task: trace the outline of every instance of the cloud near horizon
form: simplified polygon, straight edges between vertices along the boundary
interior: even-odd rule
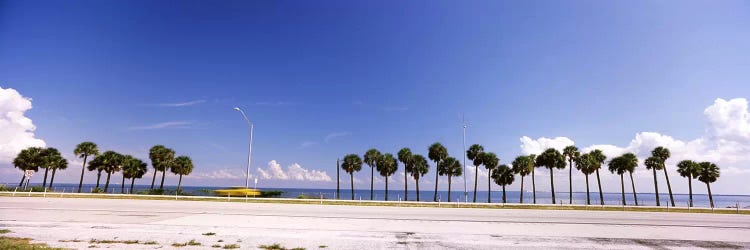
[[[288,166],[285,171],[276,160],[271,160],[268,164],[268,168],[257,168],[260,178],[270,180],[270,179],[283,180],[305,181],[318,182],[331,182],[332,179],[325,171],[305,169],[296,163]]]
[[[45,141],[35,137],[34,132],[36,128],[32,122],[32,120],[25,116],[25,112],[32,108],[32,99],[27,97],[22,96],[19,92],[11,88],[4,88],[0,87],[0,164],[10,164],[20,151],[28,147],[46,147]]]

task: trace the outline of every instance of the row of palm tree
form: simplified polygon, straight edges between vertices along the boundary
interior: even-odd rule
[[[622,204],[626,206],[624,175],[629,174],[635,205],[639,205],[633,177],[633,173],[639,165],[638,157],[632,153],[625,153],[608,161],[602,150],[594,149],[587,153],[581,153],[577,147],[571,145],[564,148],[561,152],[553,148],[548,148],[538,155],[533,154],[517,156],[510,165],[499,165],[499,158],[493,152],[485,152],[481,145],[473,144],[466,152],[466,156],[475,168],[473,201],[476,202],[479,166],[484,166],[488,172],[488,190],[491,194],[491,181],[503,188],[503,203],[506,202],[505,186],[513,184],[517,173],[521,178],[520,203],[523,203],[524,176],[532,175],[532,200],[536,204],[535,169],[539,167],[547,168],[550,173],[550,186],[553,204],[556,204],[556,195],[554,181],[554,170],[569,168],[569,203],[572,204],[572,183],[573,167],[585,175],[586,187],[586,204],[591,205],[589,185],[589,175],[596,174],[600,204],[604,205],[599,169],[606,163],[610,172],[620,176],[621,182]],[[376,149],[367,150],[361,159],[356,153],[344,156],[341,168],[351,175],[352,200],[354,197],[354,172],[361,171],[363,162],[371,168],[370,199],[374,199],[374,174],[376,170],[385,180],[386,201],[388,198],[388,178],[396,172],[399,160],[405,167],[404,198],[408,200],[408,185],[407,176],[411,176],[415,179],[418,202],[420,200],[419,179],[429,172],[427,161],[422,155],[415,154],[408,148],[402,148],[398,153],[398,162],[390,153],[383,154]],[[683,160],[677,165],[679,174],[688,179],[690,192],[689,206],[693,207],[692,188],[692,178],[706,183],[711,207],[714,206],[710,185],[717,180],[720,175],[719,166],[710,162],[696,162],[689,160]],[[435,143],[428,147],[428,158],[434,162],[436,167],[434,201],[438,201],[437,193],[439,176],[448,176],[448,200],[450,201],[452,178],[463,174],[461,164],[454,158],[449,156],[446,148],[441,143]],[[671,156],[669,149],[658,146],[644,162],[646,168],[653,171],[656,205],[661,206],[658,188],[657,170],[663,170],[667,183],[671,206],[675,205],[665,161]],[[488,202],[491,202],[491,195],[488,195]]]
[[[132,193],[135,180],[143,177],[148,170],[147,163],[130,155],[124,155],[111,150],[100,154],[97,144],[90,142],[81,142],[74,150],[74,154],[83,160],[78,190],[81,193],[85,171],[97,171],[96,191],[100,191],[100,183],[103,171],[107,176],[103,190],[108,190],[112,173],[122,172],[121,193],[125,192],[125,180],[130,179],[130,192]],[[43,187],[47,188],[47,172],[52,169],[52,177],[48,188],[52,188],[55,174],[57,169],[63,170],[67,168],[67,162],[55,148],[47,148],[31,147],[21,151],[13,162],[15,167],[25,171],[30,170],[36,172],[41,168],[45,168]],[[162,171],[162,177],[159,189],[163,189],[165,173],[168,169],[174,174],[179,175],[178,188],[179,192],[183,175],[189,175],[193,169],[192,160],[186,156],[174,157],[175,151],[162,145],[156,145],[150,149],[149,154],[154,170],[154,175],[152,180],[151,189],[154,189],[156,173]],[[23,184],[27,176],[23,175],[19,187]],[[89,157],[95,157],[90,162]]]

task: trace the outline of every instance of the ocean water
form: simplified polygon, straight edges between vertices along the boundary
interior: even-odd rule
[[[283,191],[281,198],[296,198],[301,195],[332,199],[336,199],[336,189],[283,188],[271,188],[257,187],[262,190],[276,190]],[[713,195],[714,203],[717,208],[734,207],[738,204],[740,208],[750,208],[750,195]],[[223,189],[227,187],[183,186],[183,192],[190,195],[203,196],[214,196],[212,190]],[[656,201],[654,193],[637,193],[639,206],[656,206]],[[473,202],[473,192],[469,191],[465,198],[463,190],[451,192],[450,196],[451,202]],[[622,205],[621,193],[605,193],[603,195],[605,205]],[[693,194],[694,207],[710,207],[708,194]],[[536,191],[536,204],[551,204],[551,192]],[[403,186],[402,189],[393,189],[388,191],[388,200],[396,201],[405,200]],[[689,194],[674,194],[675,207],[688,207]],[[54,190],[58,192],[69,192],[77,190],[77,184],[62,183],[54,185]],[[519,191],[506,191],[506,203],[519,203],[521,194]],[[354,200],[370,200],[370,190],[355,189],[354,194]],[[420,201],[432,201],[434,196],[434,189],[421,189],[420,194]],[[586,192],[574,192],[572,204],[586,204]],[[557,203],[569,204],[569,192],[556,192]],[[490,198],[492,203],[502,203],[502,194],[501,190],[493,190]],[[523,197],[523,204],[533,204],[533,192],[525,190]],[[340,200],[352,200],[351,190],[341,188],[340,193]],[[488,191],[478,191],[476,201],[484,203],[488,202]],[[661,206],[671,206],[668,193],[659,193]],[[374,190],[372,200],[385,200],[385,190]],[[590,193],[591,205],[600,205],[599,192],[595,191]],[[438,199],[442,202],[448,202],[448,191],[437,191]],[[110,184],[108,193],[122,193],[119,182],[118,184]],[[626,193],[626,205],[635,205],[633,193]],[[150,185],[135,185],[134,193],[150,189]],[[416,191],[412,189],[408,193],[408,201],[416,201]],[[83,184],[83,192],[91,192],[95,184]],[[177,186],[164,186],[168,190],[175,190]],[[124,193],[129,192],[129,185],[125,185]],[[12,188],[18,185],[9,183],[5,185]],[[34,184],[30,186],[40,186],[40,183]]]

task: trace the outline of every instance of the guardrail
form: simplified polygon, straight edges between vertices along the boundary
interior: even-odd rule
[[[90,198],[119,199],[162,200],[206,201],[243,202],[266,203],[309,204],[334,205],[377,206],[412,207],[468,208],[480,208],[499,209],[504,208],[531,209],[566,210],[622,211],[661,212],[690,212],[695,213],[750,214],[750,209],[742,208],[723,208],[683,207],[673,207],[614,205],[548,204],[492,203],[443,202],[403,201],[344,200],[330,199],[305,199],[283,198],[235,197],[166,195],[124,194],[92,193],[39,192],[33,192],[1,191],[0,196],[11,197]]]

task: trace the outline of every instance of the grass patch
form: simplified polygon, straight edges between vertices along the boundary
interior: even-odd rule
[[[62,248],[54,248],[42,243],[31,243],[32,239],[28,238],[21,238],[0,236],[0,249],[21,250],[65,250]]]
[[[142,244],[147,245],[156,245],[159,243],[155,241],[145,241],[147,242],[143,242]]]
[[[74,239],[70,240],[60,240],[57,242],[82,242],[82,240],[77,239]]]
[[[201,243],[196,241],[194,239],[184,243],[173,243],[172,246],[175,247],[195,246],[199,246],[203,245]]]
[[[319,245],[318,248],[324,249],[322,248],[326,248],[329,246],[323,245]]]
[[[88,248],[99,248],[99,246],[97,245],[89,245]]]
[[[217,234],[213,232],[206,232],[208,233],[204,233],[201,235],[208,236],[212,236]]]
[[[213,248],[219,248],[223,247],[219,244],[215,244],[210,246]]]
[[[227,244],[222,247],[222,249],[236,249],[240,248],[240,245],[238,244]]]
[[[0,229],[0,234],[6,234],[12,232],[11,230],[5,229]]]
[[[305,248],[298,247],[290,249],[280,245],[279,243],[275,243],[271,245],[262,245],[258,246],[258,248],[266,250],[305,250]]]
[[[224,240],[222,239],[220,239],[216,242],[224,242]]]
[[[154,241],[142,242],[138,240],[104,240],[92,239],[88,241],[91,244],[128,244],[126,245],[136,244],[153,245],[158,243]],[[82,242],[79,240],[73,240],[71,241],[67,241],[70,242]]]

